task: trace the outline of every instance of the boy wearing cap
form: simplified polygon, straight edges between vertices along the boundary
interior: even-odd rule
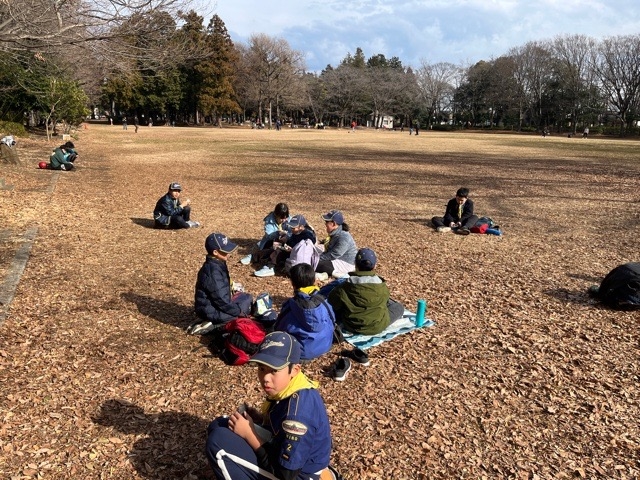
[[[332,439],[326,407],[317,389],[319,383],[310,380],[302,373],[300,363],[300,344],[287,332],[272,332],[266,336],[250,363],[258,366],[258,378],[267,398],[259,410],[244,405],[228,417],[219,417],[209,425],[206,452],[210,464],[217,478],[238,480],[265,478],[265,473],[284,480],[307,479],[317,480],[329,464]]]
[[[254,276],[263,277],[275,275],[276,270],[282,273],[287,274],[292,266],[301,263],[309,263],[316,267],[319,257],[317,250],[315,249],[316,237],[314,229],[307,223],[305,218],[302,214],[297,214],[290,218],[287,223],[287,227],[290,232],[290,237],[283,243],[279,241],[274,241],[267,258],[267,264],[260,269],[254,272]]]
[[[168,192],[157,201],[153,214],[155,228],[170,229],[193,228],[201,225],[197,222],[190,220],[190,200],[188,199],[181,203],[180,197],[182,188],[179,183],[174,182],[169,185]]]
[[[343,282],[337,285],[328,295],[328,300],[335,312],[337,321],[348,331],[367,335],[373,335],[379,333],[389,326],[389,324],[401,318],[404,312],[404,306],[396,301],[390,299],[390,293],[385,281],[374,272],[377,260],[374,250],[363,248],[357,251],[356,260],[356,271],[349,273],[349,277]]]
[[[325,223],[327,234],[329,235],[325,242],[324,252],[320,254],[320,259],[316,268],[316,272],[339,278],[344,276],[355,269],[355,259],[357,251],[356,243],[349,232],[349,226],[344,220],[343,213],[337,210],[332,210],[321,216]]]
[[[216,325],[220,325],[240,317],[249,316],[253,299],[250,294],[242,292],[235,292],[232,297],[232,285],[226,261],[229,255],[237,249],[237,245],[221,233],[212,233],[205,239],[205,247],[207,254],[205,261],[198,273],[195,289],[195,313],[201,321],[189,327],[188,333],[195,334],[205,334],[214,329]]]
[[[443,233],[453,231],[458,234],[467,235],[470,233],[470,228],[474,226],[478,219],[474,212],[474,202],[469,198],[469,189],[462,187],[456,192],[456,196],[447,203],[446,209],[444,217],[432,217],[432,224],[438,233]]]

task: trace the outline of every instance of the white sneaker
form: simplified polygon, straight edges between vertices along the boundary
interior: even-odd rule
[[[251,263],[252,255],[250,254],[245,256],[240,259],[240,263],[244,265],[248,265]]]
[[[201,224],[199,222],[195,221],[187,221],[187,225],[188,224],[190,228],[196,228],[200,227]]]
[[[325,272],[321,272],[323,273],[317,273],[315,274],[315,278],[317,281],[321,281],[323,282],[328,280],[328,274]]]
[[[449,227],[443,226],[439,226],[441,227],[437,227],[436,231],[439,233],[446,233],[451,231],[451,228]]]
[[[255,271],[254,274],[257,277],[263,277],[274,276],[275,272],[273,268],[267,266],[263,266],[260,270]]]

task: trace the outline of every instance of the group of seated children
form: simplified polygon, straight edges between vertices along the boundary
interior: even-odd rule
[[[262,266],[253,273],[258,277],[268,277],[279,273],[287,275],[293,266],[299,263],[306,263],[313,266],[319,280],[327,280],[329,276],[340,278],[355,270],[355,258],[357,247],[342,213],[338,210],[331,210],[322,216],[328,236],[321,240],[317,239],[315,231],[302,214],[290,216],[288,206],[284,203],[278,203],[272,212],[264,218],[264,235],[257,245],[258,251],[241,258],[240,262],[245,265],[252,263]]]
[[[292,266],[289,272],[294,295],[283,303],[274,325],[266,325],[271,329],[288,332],[295,337],[301,346],[301,357],[303,361],[311,360],[328,352],[331,348],[337,323],[345,331],[369,335],[377,334],[402,317],[405,308],[399,303],[392,300],[386,282],[374,272],[377,262],[375,251],[364,247],[355,254],[355,271],[320,288],[317,284],[316,272],[310,264],[302,262]],[[253,297],[231,281],[227,264],[228,256],[239,247],[222,233],[212,233],[205,240],[206,258],[198,274],[195,289],[195,312],[198,320],[188,328],[188,333],[201,335],[210,333],[222,325],[238,317],[250,317]],[[334,380],[343,381],[351,367],[349,358],[341,357],[334,367]],[[366,366],[370,362],[363,351],[357,349],[343,354]]]

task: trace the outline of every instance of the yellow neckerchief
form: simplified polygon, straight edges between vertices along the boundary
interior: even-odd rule
[[[296,376],[293,377],[285,389],[278,393],[268,397],[266,401],[261,404],[261,411],[264,416],[267,416],[271,406],[274,401],[279,401],[289,397],[298,391],[306,389],[315,389],[319,387],[319,382],[309,380],[303,372],[299,372]]]
[[[313,285],[314,286],[303,287],[299,289],[299,291],[306,294],[310,296],[311,295],[315,292],[319,290],[319,289],[317,286]]]

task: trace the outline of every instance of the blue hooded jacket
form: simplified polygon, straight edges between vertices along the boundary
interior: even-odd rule
[[[326,301],[325,297],[316,291],[310,295],[297,290],[292,298],[285,300],[275,325],[275,330],[287,332],[296,338],[301,346],[301,359],[308,360],[318,357],[331,349],[335,324],[335,316],[331,305]]]

